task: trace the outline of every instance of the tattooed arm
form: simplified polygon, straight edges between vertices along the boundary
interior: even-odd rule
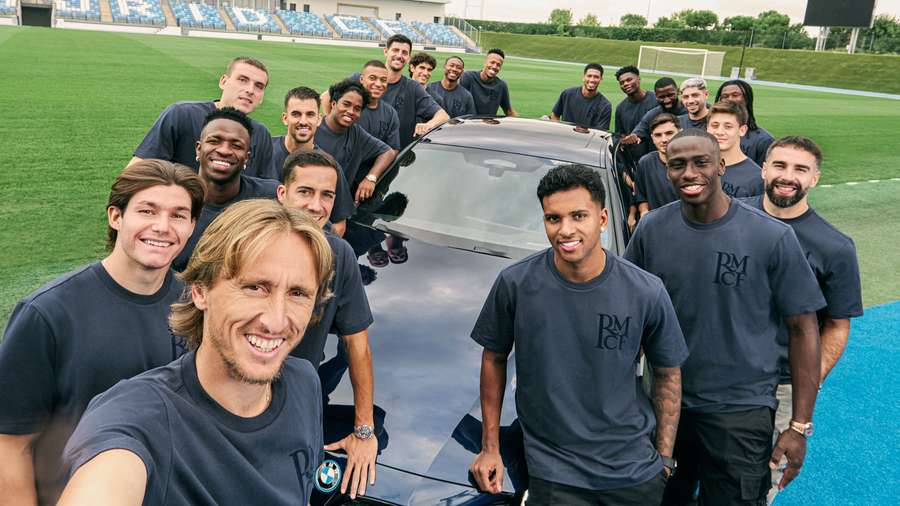
[[[681,407],[681,374],[680,367],[674,367],[668,368],[658,367],[653,369],[653,406],[657,422],[656,434],[657,432],[656,448],[660,455],[669,457],[673,456],[674,446]]]

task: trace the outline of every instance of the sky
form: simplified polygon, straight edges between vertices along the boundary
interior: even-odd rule
[[[662,16],[668,16],[677,11],[685,9],[708,9],[717,13],[720,20],[733,15],[749,15],[754,16],[763,11],[774,9],[790,16],[793,23],[802,22],[807,2],[802,0],[741,0],[737,1],[695,0],[558,0],[550,3],[545,0],[451,0],[447,7],[447,15],[461,15],[468,18],[482,18],[481,11],[483,7],[483,19],[530,22],[542,22],[548,19],[550,11],[555,8],[567,8],[572,10],[576,21],[588,13],[594,13],[599,19],[602,25],[616,25],[623,14],[632,13],[647,16],[649,6],[649,19],[651,23]],[[875,14],[885,13],[900,18],[900,0],[877,0]]]

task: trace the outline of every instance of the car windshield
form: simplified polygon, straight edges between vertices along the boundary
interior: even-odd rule
[[[569,163],[546,158],[422,142],[406,153],[398,164],[382,178],[377,187],[375,196],[361,205],[354,220],[388,232],[430,242],[513,258],[520,257],[549,246],[543,225],[541,206],[535,194],[539,181],[552,167]],[[611,226],[601,239],[604,247],[611,248]]]

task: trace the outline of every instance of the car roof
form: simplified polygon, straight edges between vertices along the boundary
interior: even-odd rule
[[[611,141],[611,135],[605,131],[578,127],[570,123],[531,119],[507,117],[490,118],[486,117],[464,117],[453,119],[428,133],[422,142],[499,151],[554,159],[564,161],[608,168],[610,166],[608,146]]]

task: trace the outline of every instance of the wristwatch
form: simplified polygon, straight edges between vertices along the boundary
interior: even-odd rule
[[[377,183],[378,179],[376,176],[371,174],[367,174],[365,177],[366,180],[371,182],[373,183]]]
[[[363,424],[355,427],[354,430],[354,436],[359,439],[364,440],[370,439],[374,434],[374,430],[371,426]]]
[[[812,437],[813,433],[813,423],[811,422],[803,423],[792,420],[790,422],[790,429],[794,430],[806,438]]]
[[[674,473],[677,466],[676,460],[672,457],[660,455],[660,457],[664,466],[670,469],[670,474]]]

